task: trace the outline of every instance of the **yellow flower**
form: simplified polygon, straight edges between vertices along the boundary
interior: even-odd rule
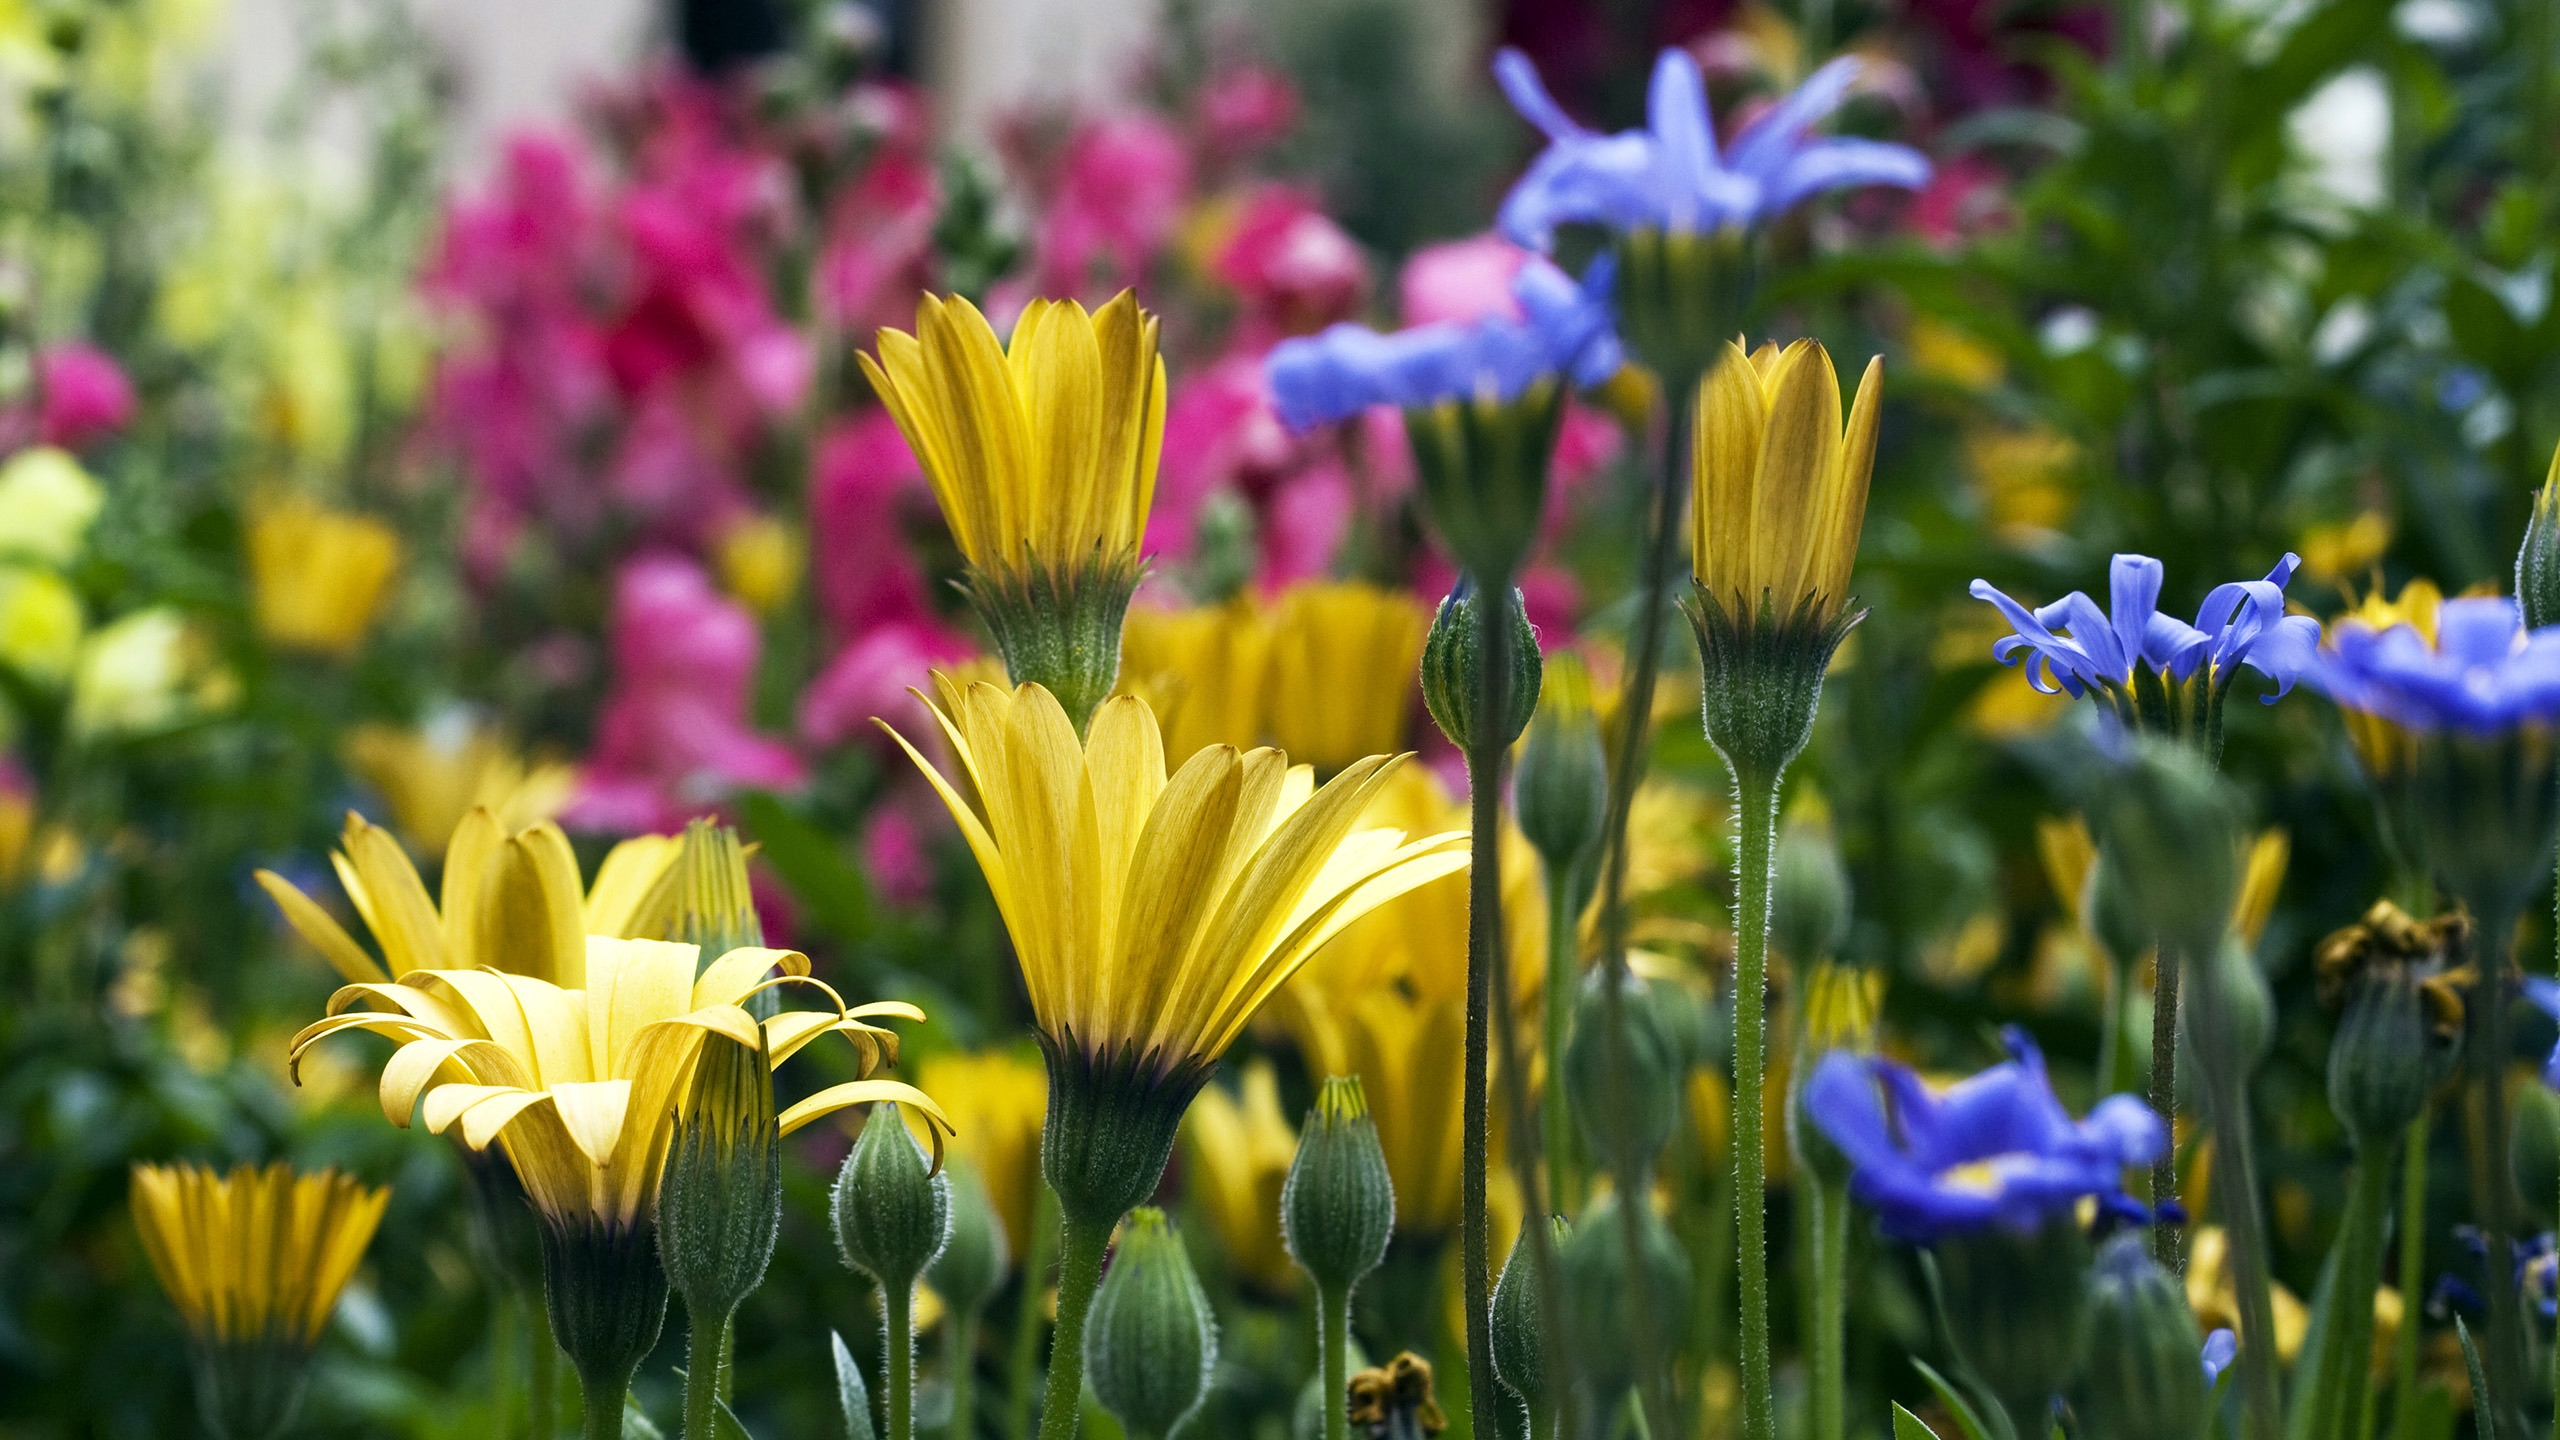
[[[444,857],[440,900],[431,898],[407,854],[390,832],[350,812],[332,863],[348,898],[381,949],[387,969],[355,942],[328,912],[275,872],[261,869],[254,876],[293,928],[353,985],[406,980],[414,972],[493,970],[546,980],[572,990],[585,984],[591,937],[657,936],[671,916],[680,836],[642,836],[619,843],[600,865],[593,886],[582,895],[577,860],[564,833],[549,820],[509,833],[490,810],[476,807],[455,830]]]
[[[1768,344],[1749,355],[1730,343],[1723,362],[1699,392],[1694,459],[1693,563],[1700,587],[1740,625],[1750,626],[1765,604],[1782,628],[1802,616],[1817,629],[1829,626],[1846,604],[1864,514],[1877,434],[1881,395],[1881,358],[1870,360],[1843,430],[1837,377],[1827,352],[1816,342],[1801,339],[1782,350]]]
[[[2444,596],[2433,582],[2420,578],[2406,582],[2396,598],[2386,601],[2378,587],[2351,609],[2332,620],[2330,630],[2347,623],[2360,623],[2378,632],[2400,625],[2410,626],[2432,649],[2436,641],[2436,620]],[[2339,710],[2350,740],[2368,776],[2379,778],[2400,774],[2414,762],[2416,741],[2406,727],[2378,715],[2341,706]]]
[[[152,1268],[199,1343],[222,1345],[272,1344],[306,1350],[315,1345],[347,1281],[362,1258],[388,1203],[388,1189],[370,1188],[332,1170],[300,1175],[281,1162],[259,1171],[242,1165],[225,1176],[195,1165],[136,1165],[132,1175],[131,1209]]]
[[[796,952],[756,948],[733,949],[696,975],[697,947],[676,942],[586,937],[582,987],[482,969],[411,970],[399,983],[350,983],[331,997],[328,1015],[295,1035],[291,1056],[348,1029],[372,1031],[401,1042],[381,1072],[380,1097],[385,1116],[405,1129],[422,1099],[427,1128],[437,1134],[459,1125],[462,1142],[475,1153],[499,1143],[535,1206],[552,1221],[626,1232],[650,1217],[670,1140],[705,1037],[715,1034],[768,1053],[776,1067],[823,1033],[843,1033],[852,1042],[863,1078],[895,1054],[896,1036],[868,1022],[880,1016],[922,1020],[922,1012],[902,1001],[780,1013],[759,1025],[742,1003],[766,988],[807,977],[807,959]],[[780,1114],[782,1134],[848,1106],[886,1099],[918,1108],[948,1130],[949,1122],[931,1098],[903,1083],[862,1078],[819,1091]]]
[[[1904,337],[1907,354],[1919,375],[1969,390],[1987,390],[2004,379],[2005,364],[1997,351],[1965,332],[1929,315],[1914,316]]]
[[[2371,570],[2390,546],[2396,529],[2391,514],[2378,510],[2363,510],[2349,520],[2312,526],[2301,535],[2297,547],[2302,557],[2301,572],[2304,577],[2334,585],[2349,582]]]
[[[210,663],[201,638],[177,610],[163,606],[130,613],[90,634],[83,645],[73,671],[69,726],[75,734],[85,737],[146,734],[170,728],[196,712],[220,708],[229,698],[228,676]]]
[[[1224,605],[1177,610],[1139,608],[1129,611],[1123,633],[1122,689],[1145,695],[1161,713],[1167,756],[1186,757],[1213,743],[1248,749],[1262,741],[1264,688],[1271,627],[1249,599],[1240,596]]]
[[[508,834],[554,817],[565,804],[576,780],[573,767],[557,763],[526,764],[494,728],[472,724],[459,713],[449,712],[414,730],[371,724],[352,728],[342,747],[347,767],[386,800],[402,837],[420,853],[443,850],[466,815],[476,807],[488,808]]]
[[[1970,428],[1963,437],[1966,455],[1992,524],[2002,532],[2056,532],[2067,526],[2078,498],[2067,483],[2078,449],[2070,439],[2050,429],[1983,425]]]
[[[86,623],[79,597],[62,577],[50,570],[0,565],[0,659],[29,679],[55,685],[68,678],[77,659]]]
[[[1047,1104],[1047,1078],[1040,1061],[1015,1050],[996,1049],[970,1054],[944,1052],[926,1059],[919,1068],[918,1085],[941,1103],[956,1132],[951,1147],[975,1164],[1004,1224],[1012,1255],[1028,1255],[1038,1183],[1037,1171],[1042,1123]],[[911,1129],[922,1123],[908,1111]]]
[[[1279,597],[1270,640],[1270,660],[1263,691],[1268,735],[1282,751],[1329,774],[1363,757],[1400,750],[1419,687],[1419,661],[1432,617],[1427,606],[1407,593],[1358,582],[1310,582],[1291,587]]]
[[[89,529],[104,504],[103,490],[72,455],[54,447],[35,447],[19,452],[0,467],[0,552],[56,566],[66,564],[79,554]]]
[[[723,587],[758,614],[771,615],[788,602],[797,591],[805,566],[805,547],[797,529],[781,519],[767,515],[750,515],[724,528],[716,543],[716,556]]]
[[[280,647],[344,656],[359,648],[376,616],[388,584],[401,562],[401,541],[392,527],[370,517],[331,510],[306,499],[295,497],[252,505],[248,523],[247,546],[257,626],[262,636]]]
[[[1874,1049],[1876,1028],[1881,1014],[1887,975],[1883,971],[1825,962],[1814,966],[1807,978],[1801,1008],[1806,1053],[1817,1055],[1837,1048],[1866,1053]]]
[[[1222,1245],[1224,1255],[1238,1276],[1270,1292],[1292,1290],[1298,1273],[1281,1241],[1280,1194],[1296,1152],[1298,1136],[1281,1109],[1276,1077],[1268,1061],[1257,1059],[1245,1068],[1239,1097],[1213,1085],[1203,1089],[1183,1123],[1190,1156],[1189,1181]]]
[[[921,299],[915,335],[884,328],[879,334],[879,359],[861,354],[860,364],[922,465],[962,554],[979,571],[1065,573],[1093,563],[1134,561],[1151,503],[1162,436],[1167,381],[1157,346],[1158,324],[1126,290],[1091,315],[1075,302],[1034,299],[1014,326],[1009,346],[1000,346],[992,326],[967,298]]]
[[[2229,1260],[2227,1236],[2220,1226],[2198,1226],[2190,1236],[2185,1286],[2190,1305],[2202,1329],[2240,1329],[2240,1309]],[[2271,1316],[2279,1359],[2290,1364],[2300,1352],[2307,1336],[2309,1315],[2303,1303],[2281,1283],[2270,1286]]]

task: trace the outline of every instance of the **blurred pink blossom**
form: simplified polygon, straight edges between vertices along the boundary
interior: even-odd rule
[[[1190,184],[1190,158],[1179,135],[1165,119],[1142,113],[1122,113],[1083,123],[1070,138],[1036,235],[1033,292],[1098,300],[1141,279],[1180,218]]]
[[[888,743],[871,723],[874,718],[887,719],[915,743],[924,743],[934,732],[931,718],[908,691],[910,686],[930,692],[930,670],[971,658],[976,647],[939,624],[896,621],[883,624],[847,644],[800,696],[796,723],[801,738],[812,747],[828,748],[854,741]]]
[[[1324,577],[1348,533],[1355,510],[1355,493],[1350,476],[1338,460],[1327,458],[1301,470],[1274,487],[1261,507],[1261,567],[1256,581],[1266,594],[1275,593],[1296,581]]]
[[[1258,351],[1288,336],[1307,334],[1357,313],[1370,285],[1367,260],[1357,243],[1324,213],[1315,197],[1296,186],[1268,184],[1256,188],[1241,204],[1231,232],[1212,262],[1212,273],[1236,291],[1245,308],[1233,346]]]
[[[894,905],[914,906],[930,894],[934,873],[927,837],[936,817],[919,817],[913,805],[900,802],[908,797],[901,795],[883,801],[870,814],[861,839],[864,871]]]
[[[1301,447],[1278,421],[1265,394],[1261,359],[1254,353],[1232,354],[1176,381],[1169,399],[1158,482],[1144,546],[1149,554],[1186,555],[1193,544],[1200,506],[1216,491],[1271,478],[1294,463]]]
[[[929,597],[927,576],[906,535],[910,512],[929,509],[923,473],[886,410],[875,406],[836,426],[820,442],[810,492],[813,576],[820,614],[836,637],[847,641],[885,622],[930,622],[936,613]]]
[[[1407,327],[1449,322],[1464,323],[1489,318],[1522,320],[1523,312],[1512,290],[1513,280],[1530,253],[1497,234],[1486,234],[1424,247],[1409,257],[1398,276],[1401,319]]]
[[[743,608],[719,594],[700,565],[677,555],[657,551],[626,561],[617,577],[610,627],[613,680],[597,723],[596,741],[563,820],[577,828],[614,833],[669,829],[720,805],[739,789],[796,790],[807,778],[801,760],[784,744],[754,732],[749,721],[750,689],[762,644],[753,619]]]
[[[1284,136],[1297,119],[1300,98],[1288,80],[1274,71],[1255,65],[1243,65],[1219,73],[1203,89],[1197,102],[1198,120],[1208,152],[1220,158],[1237,158],[1263,148]]]
[[[41,350],[35,359],[39,405],[38,434],[45,444],[76,448],[120,430],[132,417],[136,398],[122,369],[108,353],[88,344],[75,342]]]

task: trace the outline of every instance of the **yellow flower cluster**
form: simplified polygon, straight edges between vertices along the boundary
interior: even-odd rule
[[[1418,664],[1431,619],[1428,606],[1407,593],[1361,582],[1303,582],[1264,605],[1242,595],[1222,605],[1181,610],[1133,608],[1123,638],[1122,690],[1147,696],[1164,714],[1168,753],[1186,755],[1212,743],[1248,748],[1266,742],[1329,775],[1364,757],[1401,750],[1419,690]]]
[[[130,1205],[152,1268],[198,1342],[213,1344],[273,1344],[306,1349],[315,1344],[338,1298],[364,1253],[388,1203],[389,1193],[329,1170],[300,1175],[279,1162],[262,1170],[242,1166],[225,1175],[193,1165],[138,1165],[133,1172]]]

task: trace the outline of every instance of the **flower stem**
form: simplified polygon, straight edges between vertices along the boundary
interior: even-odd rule
[[[887,1440],[913,1440],[914,1346],[912,1328],[913,1281],[901,1286],[882,1285],[887,1394]]]
[[[1548,956],[1544,1000],[1545,1087],[1543,1113],[1549,1205],[1555,1213],[1570,1214],[1577,1208],[1571,1173],[1571,1125],[1569,1108],[1562,1079],[1578,973],[1573,897],[1577,876],[1551,870],[1547,877]]]
[[[2176,1046],[2180,960],[2174,948],[2163,942],[2156,949],[2148,1100],[2171,1140],[2152,1168],[2149,1200],[2155,1211],[2177,1199],[2176,1144]],[[2184,1275],[2181,1227],[2156,1217],[2151,1231],[2154,1260],[2173,1275]]]
[[[1073,1440],[1078,1433],[1083,1375],[1083,1342],[1086,1320],[1101,1279],[1103,1264],[1116,1218],[1098,1223],[1069,1214],[1063,1220],[1057,1312],[1038,1432],[1042,1440]]]
[[[624,1433],[623,1416],[631,1375],[626,1372],[617,1378],[593,1374],[582,1374],[580,1378],[584,1411],[582,1431],[585,1440],[620,1440]]]
[[[1476,743],[1469,750],[1471,824],[1469,898],[1470,909],[1464,1047],[1461,1255],[1470,1415],[1475,1426],[1490,1431],[1500,1398],[1490,1352],[1490,1256],[1488,1215],[1489,1087],[1489,1031],[1495,946],[1499,944],[1500,868],[1500,740],[1502,692],[1507,688],[1508,580],[1480,577],[1474,596],[1476,630],[1481,646]]]
[[[692,1321],[688,1338],[688,1355],[683,1404],[683,1440],[710,1440],[714,1435],[714,1415],[726,1338],[731,1322],[731,1315],[709,1316],[689,1316]]]
[[[1316,1297],[1320,1337],[1323,1432],[1324,1440],[1348,1440],[1347,1397],[1350,1287],[1318,1287]]]
[[[954,1310],[946,1331],[948,1383],[951,1397],[951,1410],[947,1434],[951,1440],[970,1440],[974,1432],[974,1385],[975,1355],[979,1316],[975,1309]]]
[[[537,1292],[519,1285],[516,1290],[516,1307],[528,1344],[527,1411],[528,1433],[535,1440],[556,1440],[558,1432],[558,1362],[560,1353],[545,1316],[540,1310]]]
[[[2371,1342],[2374,1292],[2379,1280],[2382,1232],[2389,1204],[2391,1146],[2377,1146],[2374,1153],[2360,1154],[2349,1202],[2336,1243],[2337,1267],[2331,1282],[2328,1320],[2307,1399],[2311,1409],[2307,1440],[2349,1440],[2357,1426]]]
[[[2128,961],[2108,953],[2106,973],[2106,988],[2101,998],[2101,1020],[2095,1091],[2095,1096],[2104,1097],[2116,1093],[2130,971]]]
[[[1811,1440],[1843,1440],[1845,1433],[1845,1274],[1849,1233],[1849,1206],[1840,1187],[1808,1174],[1805,1195],[1813,1213],[1812,1280],[1814,1293],[1809,1404],[1811,1415]]]
[[[1029,1440],[1034,1423],[1031,1402],[1042,1320],[1040,1301],[1049,1270],[1054,1261],[1061,1221],[1055,1193],[1043,1179],[1035,1184],[1035,1201],[1029,1240],[1008,1363],[1007,1435],[1013,1440]]]
[[[1736,767],[1737,875],[1734,1125],[1740,1322],[1739,1329],[1745,1440],[1776,1440],[1777,1431],[1771,1375],[1763,1092],[1766,1061],[1764,1012],[1779,776]]]
[[[2251,1141],[2244,1076],[2234,1073],[2234,1060],[2212,1038],[2197,1046],[2202,1062],[2204,1099],[2216,1139],[2216,1182],[2229,1249],[2230,1274],[2237,1296],[2242,1344],[2238,1359],[2246,1435],[2251,1440],[2281,1440],[2284,1435],[2276,1386],[2273,1312]]]
[[[2474,1204],[2485,1247],[2485,1273],[2492,1277],[2513,1275],[2514,1216],[2509,1165],[2509,1128],[2504,1081],[2510,1057],[2507,978],[2512,967],[2517,908],[2490,901],[2480,905],[2481,924],[2475,942],[2483,952],[2468,1056],[2481,1125],[2474,1165]],[[2489,1283],[2490,1325],[2481,1357],[2498,1413],[2482,1421],[2482,1434],[2525,1433],[2519,1405],[2522,1386],[2522,1322],[2516,1285]]]
[[[2423,1293],[2429,1135],[2429,1115],[2424,1109],[2409,1125],[2402,1144],[2403,1170],[2397,1283],[2404,1302],[2403,1318],[2397,1333],[2394,1362],[2394,1440],[2417,1440],[2418,1419],[2414,1405],[2419,1362],[2419,1321],[2412,1297]]]

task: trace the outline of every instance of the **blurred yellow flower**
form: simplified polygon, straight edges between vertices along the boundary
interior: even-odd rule
[[[279,874],[262,868],[253,874],[293,928],[350,982],[357,985],[403,980],[414,971],[491,971],[546,980],[569,990],[584,987],[591,938],[658,937],[672,918],[681,836],[642,836],[620,842],[601,863],[591,889],[581,895],[577,860],[564,833],[549,820],[509,833],[489,809],[475,807],[456,828],[445,852],[439,907],[392,833],[350,812],[332,862],[343,889],[384,955],[378,963],[323,908]]]
[[[361,646],[401,560],[401,539],[389,525],[367,516],[331,510],[300,496],[252,503],[246,538],[256,620],[261,636],[281,647],[342,656]]]
[[[976,1166],[1006,1230],[1011,1253],[1017,1257],[1028,1255],[1039,1183],[1039,1150],[1048,1097],[1046,1069],[1037,1058],[1009,1048],[969,1053],[944,1052],[924,1059],[917,1074],[917,1086],[937,1098],[956,1130],[950,1145]],[[910,1114],[907,1123],[924,1139],[921,1120]]]
[[[1904,336],[1905,350],[1917,375],[1967,389],[1986,389],[2002,380],[2006,367],[1997,351],[1955,327],[1930,315],[1914,316]]]
[[[1267,731],[1272,742],[1291,756],[1329,775],[1368,755],[1393,753],[1402,748],[1419,691],[1419,661],[1430,624],[1430,608],[1405,592],[1359,582],[1306,582],[1286,589],[1276,602],[1269,643],[1269,667],[1263,684]]]
[[[1166,755],[1185,758],[1213,743],[1249,749],[1263,740],[1263,702],[1271,628],[1250,599],[1240,595],[1226,604],[1177,610],[1135,606],[1128,612],[1122,638],[1121,691],[1145,695],[1162,717]]]
[[[1239,1277],[1269,1292],[1288,1293],[1299,1275],[1283,1244],[1280,1222],[1280,1193],[1297,1149],[1297,1133],[1281,1109],[1276,1077],[1268,1060],[1257,1059],[1245,1066],[1238,1095],[1213,1084],[1203,1088],[1183,1121],[1192,1190],[1220,1242],[1224,1256]]]
[[[782,609],[797,593],[805,567],[805,546],[798,528],[775,516],[754,513],[725,526],[716,540],[716,559],[723,588],[758,614],[768,616]]]
[[[572,766],[548,762],[527,765],[495,728],[476,724],[460,710],[448,710],[415,730],[370,724],[352,727],[342,745],[343,758],[350,769],[388,802],[394,823],[410,846],[423,854],[443,850],[466,814],[476,807],[488,808],[508,834],[554,817],[566,803],[576,780]]]
[[[62,577],[49,570],[0,564],[0,659],[29,680],[56,685],[68,679],[78,656],[86,621],[78,595]]]
[[[2300,573],[2307,578],[2335,586],[2350,583],[2371,572],[2390,545],[2396,532],[2392,515],[2382,510],[2363,510],[2349,520],[2312,526],[2303,532],[2296,547],[2301,557]]]
[[[133,1216],[151,1267],[199,1343],[218,1345],[274,1345],[296,1351],[313,1347],[381,1220],[389,1198],[388,1188],[369,1188],[331,1169],[300,1175],[281,1162],[260,1170],[241,1165],[226,1176],[195,1165],[136,1165],[129,1194]]]
[[[2199,1226],[2190,1233],[2185,1283],[2188,1301],[2203,1332],[2225,1328],[2240,1332],[2240,1310],[2230,1269],[2228,1239],[2220,1226]],[[2307,1335],[2309,1316],[2305,1305],[2281,1283],[2271,1286],[2272,1319],[2278,1356],[2289,1365],[2299,1355]]]
[[[653,1213],[660,1175],[704,1039],[714,1034],[767,1054],[777,1067],[813,1039],[831,1032],[848,1036],[862,1078],[896,1054],[897,1036],[868,1022],[891,1017],[921,1021],[923,1013],[902,1001],[779,1013],[761,1024],[742,1006],[753,994],[807,974],[807,960],[796,952],[757,948],[734,949],[697,973],[696,946],[596,936],[587,938],[582,986],[560,986],[529,976],[463,969],[412,970],[399,984],[351,983],[332,996],[328,1015],[294,1037],[292,1057],[334,1034],[365,1029],[400,1042],[381,1075],[380,1097],[385,1118],[406,1129],[422,1097],[428,1130],[440,1134],[459,1124],[462,1142],[475,1153],[499,1143],[534,1205],[554,1226],[590,1226],[627,1234]],[[947,1133],[950,1122],[931,1098],[904,1083],[861,1078],[816,1092],[779,1115],[782,1134],[852,1105],[888,1100],[923,1111]]]
[[[152,733],[227,704],[234,690],[229,675],[211,664],[201,638],[174,608],[155,607],[129,614],[93,632],[83,644],[74,668],[69,724],[74,735],[84,738]]]
[[[1984,424],[1967,429],[1964,439],[1965,453],[1988,518],[1995,528],[2008,534],[2057,532],[2066,527],[2076,507],[2077,496],[2069,484],[2070,469],[2077,461],[2077,445],[2057,432],[2041,427],[2015,427]]]
[[[73,456],[60,449],[42,446],[21,451],[0,467],[0,554],[59,567],[76,558],[104,502],[104,491]]]
[[[1879,356],[1867,366],[1843,428],[1838,378],[1826,350],[1816,342],[1801,339],[1782,350],[1770,343],[1749,354],[1729,342],[1723,361],[1698,393],[1693,473],[1692,562],[1701,590],[1744,631],[1764,612],[1782,630],[1800,622],[1819,632],[1844,610],[1861,533],[1880,417],[1882,362]]]

